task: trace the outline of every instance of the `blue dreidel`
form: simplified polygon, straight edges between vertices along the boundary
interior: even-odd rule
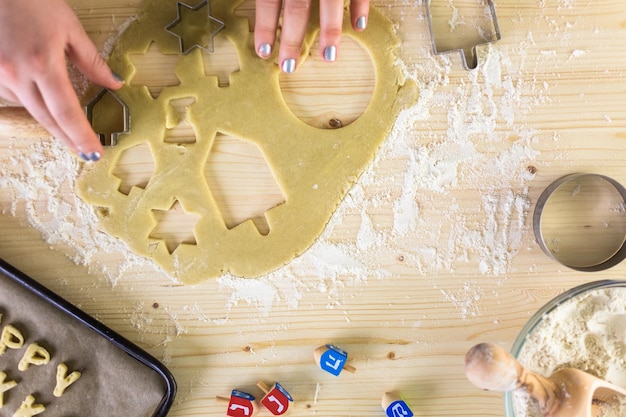
[[[328,344],[319,347],[315,349],[314,354],[315,359],[321,369],[335,376],[339,376],[342,370],[344,370],[353,373],[357,370],[352,366],[347,364],[348,356],[347,352],[333,345]]]
[[[408,405],[397,392],[388,392],[383,395],[382,402],[382,407],[385,411],[387,417],[413,417],[414,415],[412,411]]]

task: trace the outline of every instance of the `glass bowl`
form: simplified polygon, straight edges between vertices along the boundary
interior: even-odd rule
[[[626,291],[626,281],[612,280],[602,280],[588,283],[575,287],[558,295],[538,310],[529,320],[521,330],[514,342],[511,348],[511,353],[515,358],[519,358],[527,342],[529,337],[548,315],[553,312],[564,303],[590,292],[614,288],[620,288]],[[515,410],[515,397],[514,392],[505,392],[504,397],[506,417],[516,417]]]

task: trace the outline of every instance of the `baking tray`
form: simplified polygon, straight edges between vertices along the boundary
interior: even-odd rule
[[[103,371],[93,378],[101,391],[112,397],[106,401],[117,405],[126,402],[146,401],[149,407],[145,412],[153,417],[164,417],[168,413],[176,394],[176,383],[174,377],[163,364],[139,347],[12,266],[0,258],[0,313],[5,313],[4,318],[0,323],[0,330],[12,321],[25,328],[25,340],[38,341],[48,333],[48,343],[52,345],[51,356],[71,363],[75,369],[89,368]],[[62,337],[56,339],[50,336],[48,325],[38,334],[34,331],[37,321],[32,318],[33,314],[44,320],[58,322],[61,330],[53,333],[71,339],[79,345],[78,350],[70,345],[66,345]],[[116,364],[112,362],[117,362],[123,371],[111,376],[120,377],[113,385],[123,385],[125,380],[129,386],[119,388],[121,395],[130,399],[120,398],[103,381],[102,373],[114,372]],[[87,414],[95,415],[100,412],[110,416],[114,411],[103,401],[88,396],[79,399],[82,407],[86,400],[90,400],[93,407],[98,409]],[[100,345],[101,349],[94,352],[92,358],[72,359],[71,355],[80,352],[80,348],[86,349],[86,344],[92,349]],[[150,394],[137,392],[144,386],[132,383],[133,379],[141,381],[150,380],[146,386],[159,388]],[[46,415],[67,412],[61,407],[55,406],[49,411],[46,406]],[[19,387],[25,377],[15,371],[7,379],[17,379]],[[13,395],[13,402],[21,402],[22,395]],[[22,314],[10,314],[12,306]],[[46,390],[38,387],[34,392],[40,394]],[[5,394],[5,410],[7,407],[6,397],[12,392],[8,390]],[[133,373],[136,368],[136,374],[131,377],[125,374]],[[61,350],[58,346],[71,346]],[[33,371],[29,370],[34,376],[39,369]],[[98,360],[106,362],[98,366]],[[136,417],[125,413],[126,417]],[[44,368],[48,365],[44,366],[30,368]],[[107,407],[107,412],[100,409]],[[153,401],[156,408],[149,402]]]

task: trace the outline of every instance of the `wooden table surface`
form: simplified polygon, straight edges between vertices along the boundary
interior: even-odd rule
[[[418,104],[405,113],[372,164],[348,196],[317,243],[301,257],[272,274],[252,281],[227,276],[192,287],[181,286],[148,264],[129,255],[120,244],[98,237],[95,224],[79,224],[66,217],[54,219],[59,210],[86,210],[71,191],[77,167],[46,139],[13,137],[5,132],[0,142],[0,256],[162,360],[173,373],[180,387],[171,417],[225,415],[225,406],[214,399],[235,388],[259,394],[256,381],[279,382],[294,395],[293,416],[383,416],[380,400],[385,391],[400,391],[418,416],[503,416],[502,394],[480,391],[466,380],[463,369],[464,353],[473,345],[486,340],[509,348],[524,323],[540,306],[565,289],[596,279],[625,279],[626,263],[598,273],[575,272],[547,257],[535,242],[532,230],[532,211],[539,195],[555,179],[572,172],[602,173],[626,185],[626,104],[626,9],[622,0],[501,0],[495,2],[502,40],[479,49],[479,68],[470,72],[462,68],[458,55],[433,56],[423,1],[373,1],[397,25],[403,69],[421,87]],[[74,5],[89,34],[101,48],[139,8],[139,0],[75,1]],[[347,350],[356,374],[343,373],[337,378],[320,370],[313,361],[313,349],[328,342]],[[294,94],[320,71],[344,76],[362,55],[347,49],[334,66],[303,67],[300,77],[285,81],[285,95]],[[438,13],[450,13],[450,18],[437,20],[443,33],[469,26],[459,0],[438,3]],[[357,108],[364,105],[356,98],[340,105]],[[59,175],[54,181],[40,172],[46,168]],[[305,99],[301,113],[315,118]],[[242,13],[251,13],[253,2],[245,1]],[[28,183],[50,185],[35,190]]]

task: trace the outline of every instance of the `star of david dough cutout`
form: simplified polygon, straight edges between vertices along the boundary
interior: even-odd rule
[[[171,24],[166,27],[166,31],[179,38],[181,53],[187,54],[195,48],[199,48],[211,53],[214,53],[214,38],[220,31],[224,29],[224,23],[212,16],[209,2],[206,0],[193,7],[181,2],[177,2],[178,16]]]
[[[399,113],[417,101],[417,85],[404,78],[395,52],[401,43],[395,35],[393,23],[373,7],[370,11],[368,29],[362,33],[352,30],[348,15],[343,19],[344,35],[351,38],[366,50],[375,70],[371,99],[363,114],[348,124],[332,129],[313,126],[299,119],[285,101],[281,83],[281,71],[275,60],[262,60],[256,54],[248,19],[234,13],[244,0],[210,0],[193,7],[173,0],[144,0],[144,12],[123,33],[109,56],[109,66],[124,79],[131,80],[135,70],[130,58],[147,52],[153,42],[163,55],[178,55],[179,60],[173,70],[180,84],[166,86],[154,97],[144,83],[127,83],[116,92],[133,114],[132,127],[116,145],[106,149],[101,162],[86,169],[77,182],[77,194],[96,209],[99,229],[126,242],[134,253],[151,259],[173,278],[184,284],[194,284],[226,274],[250,278],[271,272],[291,261],[309,248],[328,225],[333,213],[374,157],[376,152],[391,130]],[[229,82],[225,86],[213,70],[207,71],[204,49],[212,49],[212,40],[217,33],[213,66],[224,60],[222,45],[232,45],[238,65],[225,72]],[[218,198],[222,193],[236,196],[237,209],[249,204],[247,196],[240,193],[241,189],[258,191],[272,200],[244,216],[231,219],[228,211],[233,205]],[[300,59],[303,65],[313,64],[311,49],[319,35],[319,2],[313,2],[312,18]],[[250,161],[248,152],[234,153],[242,144],[251,149],[258,164],[251,175],[245,176],[232,161]],[[228,181],[225,186],[215,180],[218,174]],[[185,208],[177,212],[172,205],[176,201]],[[254,219],[262,217],[264,227],[260,229]],[[139,160],[139,176],[134,166]]]
[[[171,206],[165,210],[159,209],[152,209],[152,214],[156,224],[150,235],[151,238],[164,243],[170,255],[181,245],[196,245],[195,233],[193,232],[200,216],[196,214],[188,212],[183,208],[178,199],[175,199]],[[180,233],[175,233],[181,229],[188,229],[187,236],[181,238]]]
[[[157,99],[164,88],[170,86],[180,85],[180,81],[175,74],[175,68],[179,61],[179,54],[164,54],[155,42],[152,42],[148,49],[140,54],[134,54],[129,57],[132,65],[135,69],[133,76],[128,82],[132,85],[145,85],[153,98]],[[158,66],[153,65],[158,61]]]

